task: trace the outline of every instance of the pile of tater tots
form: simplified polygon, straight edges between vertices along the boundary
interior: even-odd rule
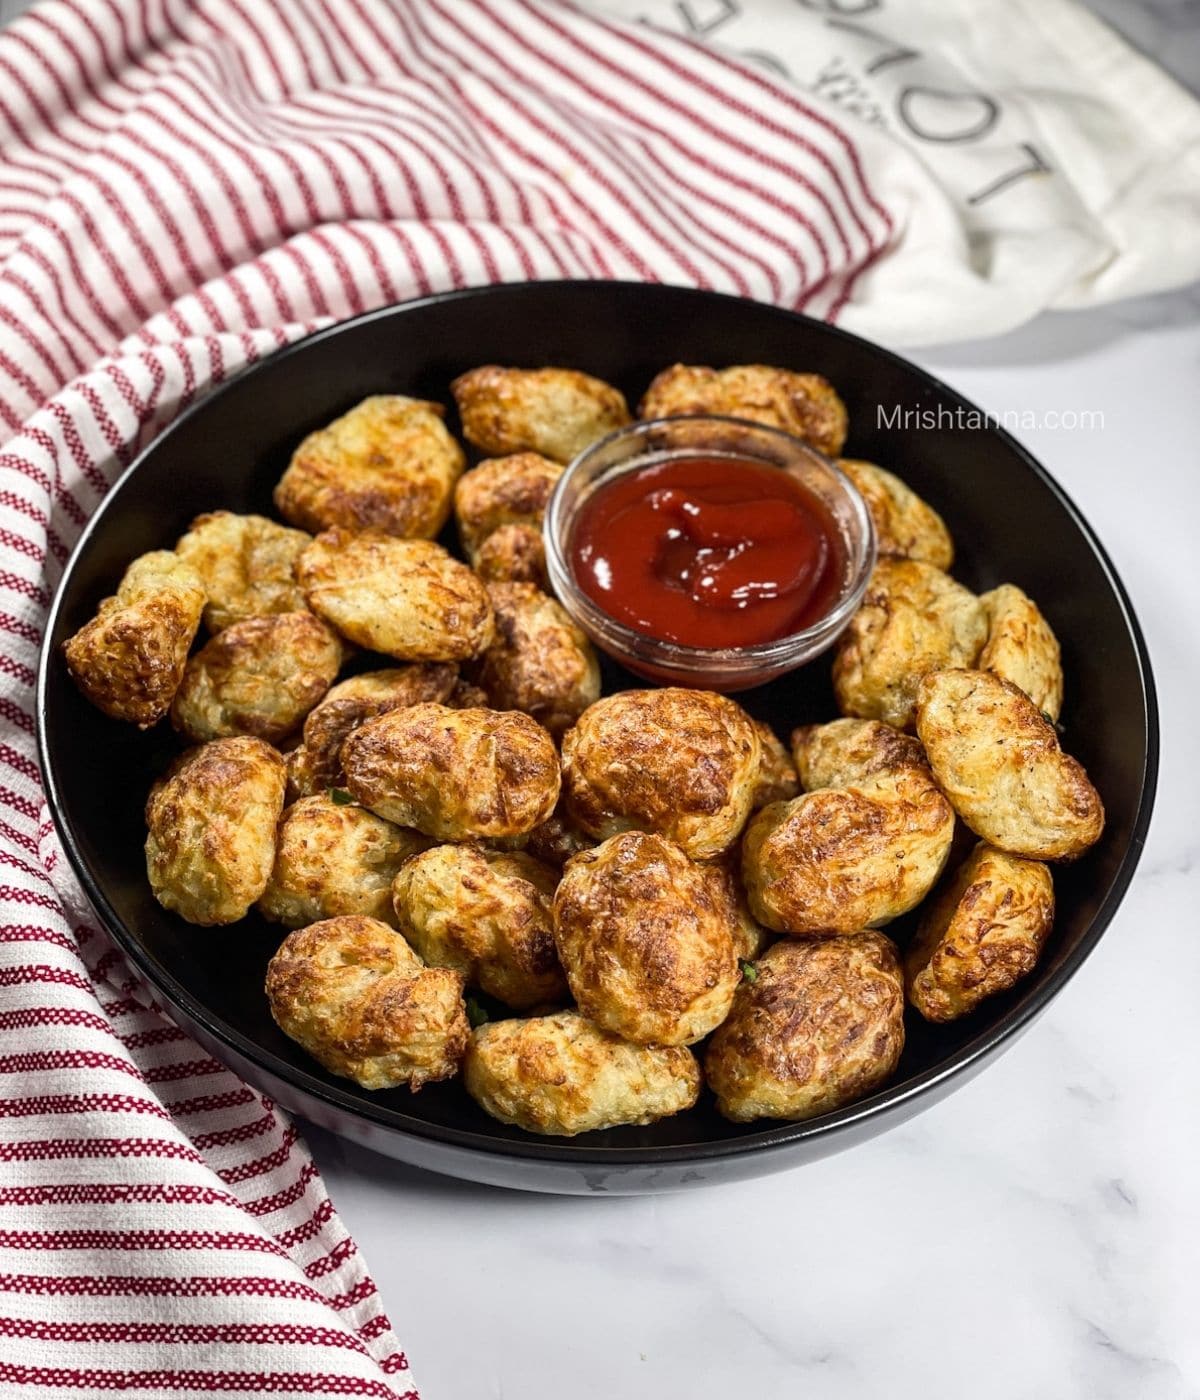
[[[146,728],[167,719],[186,746],[151,789],[146,806],[148,878],[160,905],[194,926],[231,925],[254,909],[287,932],[267,967],[266,992],[277,1025],[328,1071],[374,1091],[456,1077],[489,1115],[534,1133],[563,1135],[655,1120],[693,1107],[706,1084],[729,1120],[807,1119],[872,1093],[895,1072],[904,1045],[906,1004],[932,1023],[961,1018],[1032,971],[1051,930],[1055,899],[1049,863],[1074,859],[1100,838],[1105,814],[1095,788],[1057,739],[1063,680],[1057,639],[1035,603],[1013,584],[977,596],[950,576],[953,542],[941,517],[890,471],[845,457],[846,410],[822,377],[755,365],[716,369],[674,365],[649,385],[641,417],[722,412],[790,431],[835,459],[865,497],[876,528],[880,562],[832,661],[840,719],[801,714],[783,737],[720,693],[676,688],[628,689],[604,696],[591,643],[548,591],[541,531],[544,509],[565,462],[631,417],[620,391],[577,370],[478,367],[452,383],[464,438],[482,459],[472,468],[437,404],[391,394],[370,397],[300,443],[273,494],[279,520],[218,510],[198,517],[174,547],[142,555],[63,651],[73,680],[106,715]],[[922,905],[904,952],[879,929]],[[460,555],[433,542],[454,515]]]

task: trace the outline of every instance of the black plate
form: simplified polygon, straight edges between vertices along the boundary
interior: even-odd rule
[[[1124,590],[1092,532],[1063,492],[1025,450],[999,429],[971,430],[955,414],[973,406],[915,366],[848,334],[789,312],[714,294],[637,283],[544,283],[465,291],[391,307],[317,334],[257,365],[188,411],[133,464],[103,502],[73,554],[52,611],[39,680],[40,751],[50,807],[69,858],[106,926],[188,1029],[241,1073],[296,1113],[405,1161],[463,1177],[529,1189],[575,1192],[657,1190],[766,1173],[841,1149],[907,1118],[979,1070],[1043,1010],[1091,952],[1127,888],[1145,840],[1156,779],[1158,728],[1149,657]],[[1056,872],[1059,913],[1051,941],[1034,976],[955,1025],[935,1029],[912,1014],[900,1072],[887,1089],[842,1111],[805,1123],[736,1127],[721,1119],[706,1097],[695,1110],[649,1127],[615,1129],[565,1141],[537,1139],[485,1117],[456,1083],[371,1094],[325,1074],[274,1026],[262,991],[263,971],[280,933],[254,916],[227,930],[198,930],[162,910],[149,893],[142,858],[144,794],[177,745],[166,725],[146,735],[106,719],[82,700],[67,677],[58,645],[89,617],[135,555],[172,544],[195,514],[207,510],[270,511],[270,491],[300,438],[372,392],[402,392],[449,402],[448,383],[460,371],[489,362],[575,366],[616,382],[634,403],[654,373],[666,364],[762,362],[825,373],[847,401],[852,429],[847,452],[893,467],[946,515],[959,549],[956,576],[977,590],[1015,581],[1040,601],[1062,641],[1066,677],[1065,746],[1085,764],[1104,798],[1109,820],[1102,842],[1081,861]],[[785,735],[798,723],[834,717],[826,662],[740,698]],[[930,411],[932,427],[880,425],[896,406]],[[630,681],[610,668],[605,689]]]

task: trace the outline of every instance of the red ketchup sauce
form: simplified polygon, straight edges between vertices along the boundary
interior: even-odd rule
[[[580,508],[569,541],[570,564],[581,589],[611,617],[640,632],[672,642],[702,648],[739,647],[776,640],[804,629],[827,614],[837,597],[845,566],[845,546],[836,522],[824,502],[788,471],[746,459],[695,455],[632,469],[597,487]]]

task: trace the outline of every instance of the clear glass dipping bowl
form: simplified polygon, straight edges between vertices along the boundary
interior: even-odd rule
[[[545,514],[544,534],[549,580],[562,605],[599,648],[639,675],[657,682],[736,692],[757,686],[811,661],[833,643],[860,604],[876,559],[876,540],[870,515],[860,493],[831,461],[789,433],[743,420],[713,415],[648,420],[620,429],[588,447],[571,462],[554,489]],[[594,491],[621,473],[669,460],[697,456],[750,460],[791,472],[825,503],[843,536],[845,564],[840,589],[829,611],[813,625],[786,637],[743,647],[703,648],[663,640],[636,630],[610,616],[579,586],[571,567],[571,534],[579,509]]]

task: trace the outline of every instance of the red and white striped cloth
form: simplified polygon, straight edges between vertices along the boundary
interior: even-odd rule
[[[46,1393],[414,1395],[404,1357],[364,1265],[288,1120],[172,1026],[94,922],[62,866],[35,768],[32,686],[46,608],[80,527],[134,452],[188,403],[244,364],[328,321],[433,289],[536,277],[615,276],[711,286],[836,317],[860,271],[888,245],[892,220],[868,185],[853,139],[790,90],[683,40],[601,22],[549,0],[45,0],[0,35],[0,935],[0,1394]]]

